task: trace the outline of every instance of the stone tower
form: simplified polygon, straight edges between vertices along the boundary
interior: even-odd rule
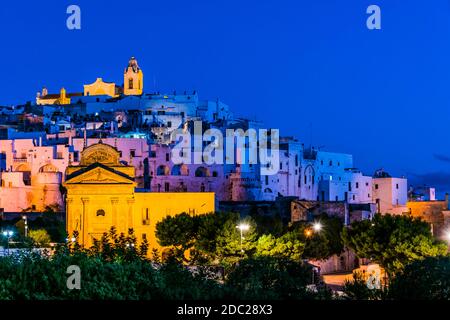
[[[124,95],[141,95],[143,92],[143,72],[139,67],[137,61],[135,57],[131,57],[128,63],[128,65],[124,72]]]

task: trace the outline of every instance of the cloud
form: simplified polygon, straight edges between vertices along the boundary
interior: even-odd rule
[[[450,163],[450,156],[448,156],[440,154],[433,154],[434,158],[437,160],[444,162]]]

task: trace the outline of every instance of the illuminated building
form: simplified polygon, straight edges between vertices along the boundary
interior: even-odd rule
[[[92,245],[94,239],[98,239],[114,225],[119,233],[127,233],[131,227],[134,231],[138,241],[145,239],[149,240],[150,248],[160,248],[156,240],[155,233],[156,223],[165,217],[174,215],[184,212],[194,215],[209,213],[215,210],[214,192],[194,192],[172,193],[139,192],[134,181],[135,168],[121,163],[119,151],[114,147],[100,142],[84,149],[81,154],[80,164],[76,166],[69,166],[66,171],[66,180],[63,184],[67,190],[66,203],[66,219],[68,233],[72,235],[74,231],[78,231],[80,244],[88,247]]]

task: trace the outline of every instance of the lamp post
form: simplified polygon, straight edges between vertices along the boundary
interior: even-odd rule
[[[241,252],[242,258],[244,253],[243,246],[243,232],[249,230],[250,226],[248,224],[244,224],[242,223],[235,227],[238,228],[240,231],[240,244]]]
[[[313,224],[313,228],[315,232],[317,232],[321,231],[322,227],[322,224],[319,222],[317,222]]]
[[[27,238],[28,232],[28,223],[27,216],[25,215],[22,217],[24,221],[24,232],[25,238]]]
[[[3,234],[7,239],[7,254],[9,255],[10,252],[9,247],[10,240],[13,234],[13,231],[4,231]]]

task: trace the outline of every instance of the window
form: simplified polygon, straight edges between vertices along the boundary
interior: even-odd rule
[[[96,215],[97,217],[100,216],[104,217],[105,215],[105,211],[103,209],[99,209],[98,211],[97,209]]]
[[[321,165],[323,165],[323,160],[320,161]]]
[[[172,122],[170,121],[167,122],[167,127],[171,128],[172,126]]]
[[[280,162],[280,170],[282,170],[282,162]]]
[[[169,153],[166,153],[166,158],[165,156],[167,163],[170,159],[170,157]]]
[[[335,199],[336,203],[338,200],[338,196],[336,196]]]
[[[352,191],[352,189],[351,182],[348,182],[348,191]]]
[[[130,157],[134,157],[133,158],[136,156],[135,149],[131,149],[130,152]]]
[[[370,198],[370,194],[368,194],[368,198]]]
[[[396,189],[399,189],[399,184],[396,184]]]
[[[353,194],[352,199],[355,200],[355,195],[354,196]]]
[[[340,166],[340,162],[338,162],[337,165]]]
[[[205,186],[202,182],[200,189],[200,192],[205,192]]]
[[[165,192],[169,192],[170,188],[170,183],[169,182],[165,182],[164,186]]]
[[[163,110],[159,110],[158,112],[157,110],[157,115],[165,115],[165,111]]]
[[[147,236],[144,232],[142,235],[142,239],[145,240],[147,240]]]
[[[329,162],[329,166],[332,166],[333,164],[331,159]]]
[[[77,162],[79,161],[79,151],[74,151],[74,161]]]
[[[378,189],[378,184],[375,184],[375,189]]]
[[[367,186],[369,186],[369,183],[367,182],[364,184]]]
[[[217,177],[218,175],[217,171],[213,171],[212,175],[213,177]]]
[[[295,166],[298,166],[298,155],[295,155]]]
[[[359,183],[357,181],[355,187],[358,188],[359,188]]]
[[[265,177],[265,185],[268,185],[269,181],[269,178],[267,174]]]
[[[128,83],[128,87],[129,89],[133,89],[133,79],[131,78],[129,78]]]

